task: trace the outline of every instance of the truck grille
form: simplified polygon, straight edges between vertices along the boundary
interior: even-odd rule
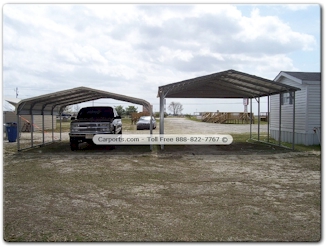
[[[110,131],[109,126],[109,125],[102,122],[103,123],[75,123],[72,127],[73,132],[78,133],[90,133],[94,134],[101,133],[105,133]]]

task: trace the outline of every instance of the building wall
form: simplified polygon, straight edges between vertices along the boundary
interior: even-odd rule
[[[311,84],[309,85],[308,86],[308,95],[307,100],[308,110],[307,112],[308,114],[307,131],[310,132],[316,127],[321,127],[321,85],[319,84]]]
[[[321,144],[321,134],[319,129],[317,132],[307,133],[299,133],[295,132],[295,139],[294,143],[297,144],[302,144],[307,146],[310,145],[316,145]],[[289,131],[283,131],[282,129],[281,136],[281,141],[283,142],[292,143],[293,141],[293,133]],[[279,141],[279,130],[270,130],[270,136],[276,140]]]
[[[3,113],[3,122],[5,123],[12,122],[16,122],[17,124],[17,116],[14,112],[6,111],[4,112]],[[34,122],[34,131],[41,131],[42,129],[42,115],[35,115],[33,116]],[[52,116],[50,115],[45,115],[44,118],[44,125],[45,125],[44,129],[52,129]],[[22,115],[20,119],[20,126],[21,130],[23,129],[24,125],[27,121],[31,123],[31,115]],[[57,117],[53,116],[53,124],[55,130],[56,128],[56,118]]]
[[[301,90],[295,92],[295,131],[304,133],[306,130],[306,121],[307,102],[306,104],[307,98],[307,85],[297,85]],[[281,106],[281,125],[283,130],[288,130],[293,131],[293,104],[285,104]],[[270,119],[271,125],[271,129],[279,129],[279,110],[280,98],[279,94],[277,95],[271,96],[270,113],[271,117]]]
[[[321,97],[320,83],[299,83],[284,77],[279,82],[300,88],[301,90],[295,92],[295,144],[313,145],[320,144],[320,135]],[[291,143],[293,134],[293,104],[286,104],[281,106],[282,117],[281,118],[281,141]],[[270,111],[270,134],[274,139],[279,140],[279,101],[280,103],[279,95],[271,96]],[[314,128],[319,128],[319,131],[314,132]]]

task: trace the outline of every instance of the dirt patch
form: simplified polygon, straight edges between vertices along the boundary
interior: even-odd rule
[[[4,227],[4,240],[9,241],[101,241],[114,242],[149,241],[153,242],[172,241],[216,242],[225,241],[298,241],[319,241],[321,237],[321,152],[295,152],[258,143],[236,143],[229,146],[166,146],[164,151],[157,147],[151,152],[147,146],[118,146],[112,150],[97,146],[74,152],[70,151],[68,141],[63,142],[24,152],[4,154]],[[165,130],[171,123],[171,133],[191,122],[185,133],[192,130],[192,125],[202,130],[202,122],[178,121],[166,121]],[[213,132],[225,125],[209,127],[205,133]]]

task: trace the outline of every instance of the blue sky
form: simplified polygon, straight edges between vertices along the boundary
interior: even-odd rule
[[[154,111],[159,111],[159,99],[157,95],[158,86],[196,77],[232,69],[273,80],[282,71],[321,72],[321,50],[322,10],[320,4],[234,4],[230,5],[220,4],[43,4],[5,4],[2,9],[3,56],[2,65],[2,82],[3,98],[15,98],[15,88],[18,88],[18,98],[22,99],[80,86],[84,86],[145,99],[154,105]],[[243,100],[231,99],[226,100],[220,99],[167,99],[167,105],[172,101],[182,102],[184,108],[183,113],[192,113],[199,111],[243,112]],[[133,104],[107,99],[78,105],[121,105],[125,107]],[[12,109],[10,105],[3,101],[3,110]],[[264,112],[265,102],[263,98],[261,108]]]

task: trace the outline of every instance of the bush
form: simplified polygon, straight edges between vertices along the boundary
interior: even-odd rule
[[[160,112],[155,112],[154,115],[155,118],[160,118]],[[164,116],[165,119],[168,115],[165,111]]]

